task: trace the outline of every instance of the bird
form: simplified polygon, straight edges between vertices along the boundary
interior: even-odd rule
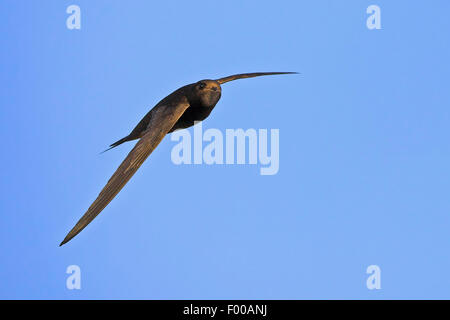
[[[209,116],[221,97],[222,90],[221,85],[228,82],[240,79],[272,75],[294,74],[298,72],[258,72],[256,73],[245,73],[232,75],[214,80],[208,79],[198,81],[179,88],[156,104],[142,119],[136,126],[129,135],[113,143],[107,151],[129,141],[139,140],[108,181],[95,200],[60,244],[61,246],[68,242],[77,235],[109,204],[168,133],[193,126],[198,121],[202,121]]]

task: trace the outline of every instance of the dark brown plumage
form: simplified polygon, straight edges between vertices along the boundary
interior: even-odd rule
[[[166,134],[178,129],[188,128],[193,125],[195,121],[201,121],[207,118],[221,97],[221,84],[234,80],[268,75],[291,74],[296,72],[268,72],[266,73],[251,73],[234,75],[214,80],[202,80],[180,88],[159,102],[154,108],[149,111],[128,136],[121,139],[111,145],[110,149],[115,147],[125,142],[140,139],[107,183],[98,196],[85,213],[61,243],[60,246],[68,242],[85,228],[107,205],[113,199],[162,140]]]

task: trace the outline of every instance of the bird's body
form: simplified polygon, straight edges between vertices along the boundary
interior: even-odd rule
[[[284,74],[289,74],[294,72],[272,72],[268,73],[259,73],[239,74],[215,80],[203,80],[181,87],[163,99],[145,115],[129,135],[112,144],[110,149],[115,147],[125,142],[140,139],[107,183],[96,199],[75,226],[67,235],[60,245],[65,244],[87,226],[106,206],[124,186],[164,137],[168,133],[193,126],[196,121],[202,121],[208,117],[221,97],[221,84],[233,80],[267,75]]]
[[[194,125],[195,121],[202,121],[207,118],[212,111],[219,100],[221,95],[221,86],[213,80],[202,80],[208,86],[201,90],[211,90],[211,101],[202,101],[197,97],[198,83],[189,84],[178,89],[162,100],[144,116],[141,120],[131,132],[129,135],[117,141],[110,146],[110,149],[115,147],[125,142],[135,140],[141,138],[147,127],[153,114],[158,107],[164,105],[169,101],[176,100],[180,97],[186,97],[189,102],[189,106],[168,133],[170,133],[178,129],[183,129]]]

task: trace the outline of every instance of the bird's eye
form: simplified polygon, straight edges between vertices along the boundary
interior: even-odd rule
[[[202,81],[199,85],[199,88],[202,89],[206,87],[206,84],[203,82]]]

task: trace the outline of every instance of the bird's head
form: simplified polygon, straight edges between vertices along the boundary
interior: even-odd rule
[[[191,106],[202,107],[214,107],[219,100],[221,96],[221,84],[232,81],[240,79],[250,78],[262,76],[272,75],[291,74],[296,74],[296,72],[259,72],[255,73],[251,73],[237,74],[215,80],[205,79],[189,85],[185,87],[189,88],[187,95],[189,101]]]
[[[191,99],[195,101],[194,105],[195,104],[204,107],[213,107],[219,100],[221,96],[221,88],[220,83],[214,80],[210,80],[206,79],[207,80],[201,80],[193,84],[192,83]]]

